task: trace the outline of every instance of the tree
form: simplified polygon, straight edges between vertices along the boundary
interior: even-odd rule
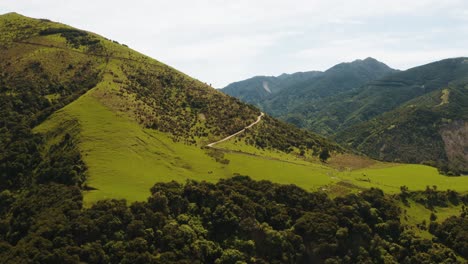
[[[319,155],[319,159],[323,162],[327,162],[326,161],[330,156],[329,150],[326,148],[324,148]]]

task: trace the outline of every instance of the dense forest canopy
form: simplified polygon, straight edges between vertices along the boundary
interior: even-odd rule
[[[412,193],[403,188],[402,193],[391,198],[378,189],[369,189],[360,193],[331,199],[323,192],[310,193],[292,185],[280,185],[265,181],[254,181],[244,176],[236,176],[215,184],[190,181],[184,184],[173,182],[155,184],[147,201],[128,204],[123,200],[103,200],[88,208],[83,208],[81,191],[76,187],[52,183],[38,185],[17,195],[7,191],[0,193],[1,205],[0,256],[4,263],[130,263],[452,263],[463,262],[460,256],[468,257],[466,240],[468,235],[466,211],[457,217],[452,217],[441,224],[431,222],[430,227],[434,240],[422,239],[400,223],[401,209],[396,203],[401,200],[415,199],[429,207],[444,204],[468,204],[468,197],[452,192],[438,192],[430,188],[426,192]]]

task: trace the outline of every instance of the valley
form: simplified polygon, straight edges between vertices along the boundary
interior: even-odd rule
[[[404,72],[395,70],[372,58],[340,64],[324,72],[312,71],[274,77],[258,77],[233,84],[228,90],[241,98],[232,97],[171,67],[105,37],[45,19],[33,19],[14,13],[0,15],[0,217],[0,259],[6,263],[398,263],[465,262],[467,257],[466,236],[468,193],[468,177],[456,175],[465,169],[466,105],[465,65],[462,59],[451,59]],[[430,79],[436,72],[440,78]]]
[[[274,77],[259,76],[233,83],[222,89],[225,93],[230,94],[246,102],[253,103],[268,114],[295,125],[318,133],[349,148],[362,153],[374,159],[390,162],[419,163],[437,167],[443,174],[454,175],[467,174],[468,162],[465,149],[468,141],[463,131],[468,115],[467,81],[468,71],[466,57],[443,60],[412,68],[405,71],[397,71],[372,58],[339,64],[306,80],[294,76],[307,73],[297,73],[288,75],[288,82],[279,82],[285,75]],[[266,82],[278,83],[277,91],[255,100],[250,99],[263,87],[256,79],[262,79]]]
[[[150,187],[156,182],[164,182],[174,180],[182,183],[188,180],[215,182],[233,175],[248,175],[256,180],[269,180],[283,184],[294,184],[308,191],[326,190],[333,195],[357,192],[364,188],[377,187],[389,193],[398,193],[400,186],[405,185],[414,191],[424,190],[429,182],[443,190],[449,189],[467,193],[468,177],[447,177],[439,174],[436,169],[422,165],[396,164],[373,161],[365,168],[357,168],[340,166],[340,158],[347,159],[339,155],[333,157],[326,163],[322,163],[318,159],[301,157],[295,154],[289,154],[271,149],[261,150],[241,142],[236,142],[240,136],[238,132],[216,142],[207,144],[225,161],[217,161],[200,146],[187,145],[181,142],[175,142],[168,134],[144,128],[124,113],[115,113],[101,102],[110,98],[102,98],[103,90],[111,91],[113,87],[108,87],[105,81],[53,115],[50,119],[35,128],[36,132],[45,134],[49,131],[59,130],[61,125],[74,121],[81,125],[76,130],[79,149],[88,168],[88,178],[87,185],[94,190],[84,191],[84,201],[88,206],[97,201],[108,198],[122,198],[130,202],[146,200]],[[261,114],[254,123],[250,124],[249,128],[261,121]]]

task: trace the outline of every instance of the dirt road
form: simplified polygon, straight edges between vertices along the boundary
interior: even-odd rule
[[[261,114],[258,116],[256,121],[251,124],[247,126],[243,129],[237,132],[222,139],[218,141],[211,143],[205,146],[210,147],[214,147],[214,145],[215,145],[228,140],[237,135],[244,132],[245,130],[250,128],[259,123],[264,115],[264,114],[262,111]]]

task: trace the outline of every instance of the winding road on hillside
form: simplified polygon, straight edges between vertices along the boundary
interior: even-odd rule
[[[214,147],[214,145],[221,143],[230,139],[233,137],[238,135],[242,133],[247,129],[251,128],[252,127],[261,121],[261,120],[264,115],[264,114],[262,111],[261,114],[258,116],[256,121],[247,126],[243,129],[237,132],[222,139],[218,141],[211,143],[205,146],[212,148]]]

